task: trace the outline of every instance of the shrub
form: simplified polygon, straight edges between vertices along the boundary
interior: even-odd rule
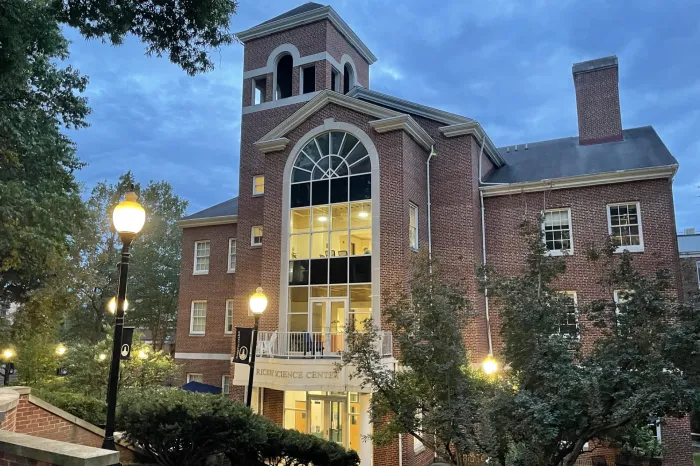
[[[52,391],[39,389],[33,391],[37,396],[47,402],[81,419],[98,426],[103,426],[106,421],[106,401],[82,394],[63,391]]]
[[[159,463],[168,466],[203,466],[211,456],[225,455],[233,466],[262,466],[266,464],[303,466],[312,464],[316,466],[359,466],[359,458],[354,451],[347,451],[341,446],[310,435],[284,429],[255,414],[242,404],[223,397],[188,392],[175,389],[151,389],[146,391],[130,391],[121,399],[117,422],[120,429],[124,430],[126,440],[141,447]]]

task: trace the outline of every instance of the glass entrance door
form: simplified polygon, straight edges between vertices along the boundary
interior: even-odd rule
[[[346,425],[347,417],[347,399],[343,397],[317,396],[308,396],[309,428],[309,433],[323,439],[335,442],[342,445],[347,446],[347,430]]]
[[[309,315],[309,328],[316,353],[327,354],[336,354],[344,350],[344,330],[346,322],[347,302],[347,298],[323,298],[311,300],[311,311]]]

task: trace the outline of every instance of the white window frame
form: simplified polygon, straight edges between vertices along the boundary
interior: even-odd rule
[[[265,99],[266,95],[261,93],[261,98],[260,102],[256,102],[257,81],[265,80],[265,94],[267,90],[267,76],[259,76],[252,79],[252,88],[251,101],[251,105],[259,105],[265,103]]]
[[[409,205],[409,244],[412,250],[417,251],[419,248],[419,210],[417,205],[411,202]],[[412,216],[415,220],[415,225],[411,225],[411,220]]]
[[[199,240],[194,242],[194,258],[193,271],[193,275],[205,275],[209,273],[211,262],[211,240]],[[206,257],[208,262],[206,270],[197,270],[198,248],[200,244],[209,244],[209,256],[201,256]]]
[[[423,443],[418,438],[414,437],[413,438],[413,445],[414,453],[419,453],[425,450],[425,447]],[[422,424],[423,414],[423,412],[419,410],[417,414],[418,421],[419,423],[419,428]]]
[[[306,65],[300,67],[300,71],[299,76],[300,76],[299,83],[299,95],[303,95],[304,93],[303,88],[304,90],[304,73],[305,69],[312,68],[314,68],[314,73],[315,75],[316,62]],[[316,91],[315,86],[316,82],[314,78],[314,91],[308,92],[311,93]]]
[[[202,380],[200,383],[203,383],[203,373],[187,373],[186,378],[187,383],[189,383],[196,380],[193,380],[194,377],[197,376]]]
[[[229,395],[230,393],[230,385],[231,387],[230,379],[230,375],[226,374],[223,374],[221,378],[221,393],[225,395]]]
[[[626,250],[629,252],[644,252],[644,244],[643,231],[641,207],[639,202],[633,201],[628,202],[624,202],[608,204],[606,207],[606,212],[608,224],[608,234],[612,236],[612,229],[610,207],[621,206],[636,205],[638,221],[639,235],[640,245],[617,246],[615,253],[621,253]]]
[[[224,334],[229,335],[233,334],[233,315],[234,309],[233,307],[234,303],[234,299],[226,299],[225,318],[225,323]],[[229,330],[229,322],[232,328]]]
[[[228,260],[227,273],[235,273],[236,269],[237,249],[237,242],[236,238],[229,238],[229,247]]]
[[[570,248],[566,249],[555,250],[551,250],[547,249],[547,255],[552,256],[561,256],[565,254],[569,255],[573,255],[574,251],[574,246],[573,231],[572,218],[571,207],[567,208],[563,208],[547,209],[542,212],[543,216],[542,221],[541,228],[543,236],[543,240],[546,244],[545,217],[547,213],[562,212],[566,211],[568,218],[569,236]]]
[[[615,312],[616,315],[620,315],[620,311],[618,305],[618,304],[622,303],[623,304],[629,301],[629,298],[622,301],[620,299],[620,294],[623,293],[630,294],[634,292],[630,290],[617,289],[619,290],[613,290],[613,299],[616,307]]]
[[[255,226],[251,226],[251,247],[261,247],[263,243],[264,235],[264,230],[262,225],[253,225]],[[260,228],[261,232],[260,236],[261,240],[260,242],[255,242],[255,237],[254,232],[255,228]]]
[[[208,309],[208,305],[207,300],[194,300],[191,302],[190,325],[190,335],[205,335],[206,331],[206,320]],[[205,303],[204,314],[204,331],[194,331],[194,313],[195,305],[200,303]]]
[[[265,185],[265,176],[263,175],[254,175],[253,178],[253,189],[252,193],[253,197],[259,197],[264,195]],[[257,182],[258,179],[262,179],[262,192],[256,192],[256,189],[258,185]]]
[[[571,297],[574,303],[576,327],[577,331],[576,340],[580,340],[580,333],[578,333],[579,329],[579,315],[577,295],[577,291],[562,291],[561,293]],[[558,335],[563,335],[569,335],[567,334],[563,334],[561,330],[561,325],[559,325]]]

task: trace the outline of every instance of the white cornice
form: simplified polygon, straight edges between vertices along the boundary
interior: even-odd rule
[[[478,121],[472,120],[472,121],[440,127],[439,130],[446,138],[455,137],[465,135],[473,135],[480,145],[485,140],[484,150],[491,161],[497,167],[501,167],[506,164],[504,160],[493,143],[488,136]]]
[[[236,34],[236,36],[244,45],[247,41],[321,20],[327,19],[334,25],[343,36],[358,52],[369,64],[376,62],[377,58],[335,11],[332,7],[327,6],[319,8],[271,22],[259,25]]]
[[[563,178],[549,179],[537,181],[487,186],[479,187],[485,197],[490,197],[560,189],[566,189],[617,183],[673,177],[678,169],[678,164],[664,166],[620,171]]]
[[[440,122],[446,123],[450,125],[471,122],[472,119],[437,109],[412,102],[365,88],[360,86],[355,86],[348,94],[349,96],[370,101],[377,104],[390,107],[408,113],[420,116]]]
[[[381,119],[391,117],[400,116],[401,114],[395,111],[357,99],[329,90],[325,90],[320,92],[317,96],[302,107],[255,143],[256,147],[262,147],[274,140],[278,140],[283,137],[319,110],[328,104],[333,103],[367,115]]]
[[[262,152],[267,153],[280,151],[285,149],[289,143],[289,139],[283,137],[266,141],[260,141],[253,144]]]
[[[383,133],[398,130],[404,130],[417,142],[425,149],[429,151],[435,142],[423,128],[409,115],[404,114],[399,116],[390,117],[372,121],[369,122],[370,126],[378,133]]]
[[[201,218],[189,219],[184,219],[176,222],[177,227],[183,228],[199,227],[220,225],[237,223],[237,215],[230,215],[228,216],[222,216]]]

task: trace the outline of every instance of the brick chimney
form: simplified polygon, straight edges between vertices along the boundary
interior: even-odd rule
[[[623,139],[618,82],[618,57],[611,56],[574,64],[572,69],[576,94],[579,132],[579,144],[588,145],[606,142],[618,141]]]

